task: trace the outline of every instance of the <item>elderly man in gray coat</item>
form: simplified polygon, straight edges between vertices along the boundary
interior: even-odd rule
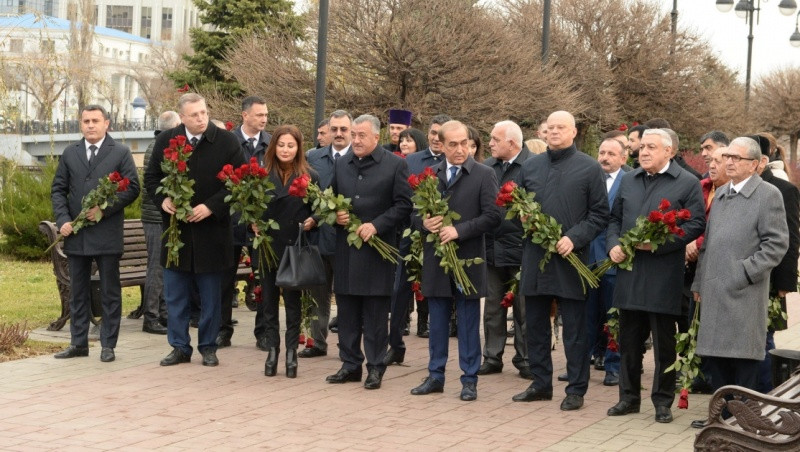
[[[756,390],[759,363],[765,356],[763,344],[767,333],[767,309],[770,272],[781,260],[788,248],[789,238],[782,197],[778,189],[762,180],[756,172],[761,154],[758,144],[751,138],[741,137],[734,140],[724,154],[725,170],[731,181],[717,190],[711,209],[704,242],[700,250],[699,265],[692,289],[696,301],[700,302],[702,320],[699,331],[697,353],[704,358],[714,391],[729,383]]]

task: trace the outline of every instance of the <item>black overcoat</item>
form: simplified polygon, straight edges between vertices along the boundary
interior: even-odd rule
[[[570,238],[574,246],[574,251],[585,264],[588,259],[589,244],[608,224],[609,213],[606,187],[604,181],[605,175],[598,161],[572,147],[556,151],[548,149],[546,153],[531,156],[523,165],[517,183],[528,191],[536,193],[535,200],[541,204],[543,212],[555,218],[562,227],[562,235]],[[539,263],[544,255],[544,249],[526,237],[523,241],[522,271],[520,287],[522,295],[531,297],[540,295],[555,296],[576,300],[586,299],[578,273],[567,260],[554,253],[543,272],[539,268]]]
[[[319,188],[323,190],[331,186],[333,180],[335,160],[332,154],[331,145],[324,147],[310,150],[306,155],[308,163],[317,173],[318,182]],[[336,232],[332,225],[324,224],[319,224],[318,228],[311,230],[310,239],[312,243],[317,245],[321,255],[327,256],[331,256],[335,254],[336,244]],[[351,147],[348,147],[347,154],[352,153]]]
[[[63,250],[66,254],[85,256],[123,254],[124,220],[124,208],[138,197],[140,190],[139,178],[134,161],[128,147],[116,141],[107,134],[91,164],[88,160],[84,138],[70,145],[62,153],[51,187],[51,199],[56,225],[60,229],[62,225],[75,219],[80,212],[83,197],[98,186],[99,180],[115,171],[130,180],[129,189],[118,194],[118,200],[103,212],[103,218],[98,222],[82,229],[76,234],[71,234],[64,239]]]
[[[500,210],[495,203],[498,190],[497,178],[493,170],[476,162],[473,158],[469,157],[461,166],[461,170],[454,182],[447,188],[447,162],[445,161],[434,167],[439,183],[439,190],[448,201],[449,210],[459,213],[461,218],[452,223],[460,237],[454,242],[458,245],[457,254],[459,259],[486,258],[485,234],[498,226],[502,218]],[[453,297],[450,275],[446,275],[440,265],[441,258],[435,256],[434,243],[424,240],[422,279],[422,292],[425,297]],[[478,293],[468,295],[469,298],[485,297],[487,289],[487,269],[485,262],[465,268],[466,273]],[[422,225],[422,219],[416,214],[413,218],[415,226],[422,231],[424,235],[429,234]]]
[[[674,236],[674,240],[669,240],[654,252],[637,250],[634,258],[632,271],[618,269],[613,304],[616,308],[664,314],[680,315],[686,245],[701,235],[705,229],[705,208],[701,187],[696,177],[681,168],[678,164],[671,162],[666,172],[660,175],[645,188],[645,171],[640,167],[625,175],[621,180],[619,191],[614,203],[606,236],[607,252],[620,243],[618,238],[633,227],[638,216],[646,216],[652,211],[657,210],[662,199],[667,199],[671,205],[670,209],[689,209],[691,219],[677,224],[686,232],[683,237]]]
[[[179,254],[179,265],[170,268],[176,270],[199,273],[223,271],[233,265],[233,245],[229,206],[223,199],[229,194],[224,183],[215,177],[226,163],[237,167],[245,163],[240,144],[234,134],[209,123],[207,128],[187,163],[189,175],[195,182],[191,206],[205,204],[213,213],[207,218],[197,223],[178,222],[184,245]],[[179,135],[186,135],[185,125],[180,126],[163,132],[157,137],[152,156],[145,173],[145,185],[156,206],[161,206],[165,197],[163,193],[155,193],[164,175],[161,169],[164,149],[169,146],[169,140]],[[162,210],[163,227],[167,229],[171,216]],[[163,250],[161,256],[161,264],[166,266],[167,252]],[[166,236],[162,240],[162,246],[166,245]]]
[[[378,146],[371,154],[359,160],[351,151],[336,162],[332,184],[334,192],[350,199],[352,203],[352,212],[364,223],[372,223],[381,239],[393,246],[397,246],[398,228],[409,216],[412,210],[411,189],[407,180],[409,173],[405,160]],[[363,296],[391,296],[396,264],[383,259],[378,252],[365,243],[360,249],[347,245],[347,228],[336,226],[336,248],[334,272],[334,290],[336,294]]]
[[[289,177],[285,186],[274,168],[268,176],[275,187],[273,195],[264,214],[263,219],[272,219],[278,223],[280,229],[266,231],[272,238],[272,246],[279,262],[287,246],[295,245],[299,235],[298,223],[302,223],[311,216],[311,208],[301,198],[289,195],[288,190],[296,176]],[[311,173],[312,182],[317,183],[316,173]]]

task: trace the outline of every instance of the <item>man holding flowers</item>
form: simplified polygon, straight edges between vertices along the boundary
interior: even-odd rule
[[[618,267],[613,306],[619,309],[619,344],[621,355],[619,390],[619,402],[607,411],[609,416],[616,416],[639,412],[641,400],[640,392],[643,351],[642,345],[652,331],[654,357],[656,364],[651,398],[656,410],[655,421],[665,423],[672,421],[671,406],[673,402],[676,382],[674,371],[664,372],[674,361],[676,356],[676,321],[681,312],[681,303],[686,245],[701,235],[705,229],[704,206],[700,185],[695,177],[670,161],[672,140],[667,132],[659,129],[647,129],[642,135],[639,162],[641,166],[623,177],[612,210],[606,238],[610,259],[616,264],[622,263],[628,257],[620,244],[620,237],[635,226],[639,217],[659,215],[671,208],[675,209],[663,214],[664,220],[675,233],[654,251],[649,243],[636,246],[631,268],[624,266]],[[679,228],[676,223],[682,220]]]
[[[71,344],[67,349],[55,355],[58,359],[88,356],[88,335],[90,319],[92,261],[96,263],[99,270],[101,298],[103,311],[100,338],[102,348],[100,360],[106,363],[115,359],[114,349],[118,338],[121,314],[121,290],[119,272],[119,259],[123,252],[123,234],[124,208],[139,196],[139,178],[129,148],[107,135],[110,122],[104,108],[98,105],[87,105],[81,111],[81,132],[85,138],[65,148],[52,183],[51,198],[56,224],[64,240],[63,251],[68,257],[70,273],[70,322]],[[120,183],[120,177],[127,178],[130,183],[127,189],[120,191],[115,202],[109,202],[107,207],[103,209],[98,205],[92,206],[84,216],[91,226],[79,230],[76,222],[82,215],[82,199],[98,188],[106,176],[114,183]]]
[[[452,225],[447,225],[443,215],[412,217],[415,227],[425,235],[432,234],[438,235],[439,240],[424,240],[421,293],[428,299],[430,325],[429,340],[429,375],[421,385],[411,390],[415,396],[443,391],[448,350],[449,322],[454,302],[458,320],[459,363],[463,372],[460,400],[471,401],[477,398],[477,375],[481,362],[479,329],[480,321],[480,298],[487,295],[487,278],[485,259],[485,234],[495,229],[502,220],[500,210],[494,203],[498,190],[497,177],[492,169],[477,163],[468,152],[468,128],[459,121],[448,121],[438,130],[446,160],[429,170],[438,180],[438,187],[446,201],[450,211],[457,214],[457,218],[452,218]],[[441,265],[442,258],[436,248],[453,241],[457,246],[458,261],[480,259],[464,269],[471,285],[459,283],[453,268],[447,274]]]

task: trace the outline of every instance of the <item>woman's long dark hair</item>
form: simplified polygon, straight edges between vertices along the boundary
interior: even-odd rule
[[[303,148],[303,137],[299,128],[293,125],[280,125],[274,131],[266,152],[265,161],[265,169],[270,173],[274,168],[284,183],[293,175],[309,174],[310,167],[307,162]],[[284,174],[278,160],[276,152],[278,139],[284,135],[289,135],[293,137],[297,144],[297,152],[292,163],[292,169],[290,174]]]

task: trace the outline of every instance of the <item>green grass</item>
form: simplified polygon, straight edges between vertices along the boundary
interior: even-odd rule
[[[16,260],[6,255],[0,255],[0,322],[13,323],[19,323],[27,321],[28,328],[33,329],[45,327],[52,321],[58,318],[61,312],[60,300],[52,265],[51,261],[31,262]],[[138,307],[140,299],[139,288],[135,287],[123,288],[123,317]]]

